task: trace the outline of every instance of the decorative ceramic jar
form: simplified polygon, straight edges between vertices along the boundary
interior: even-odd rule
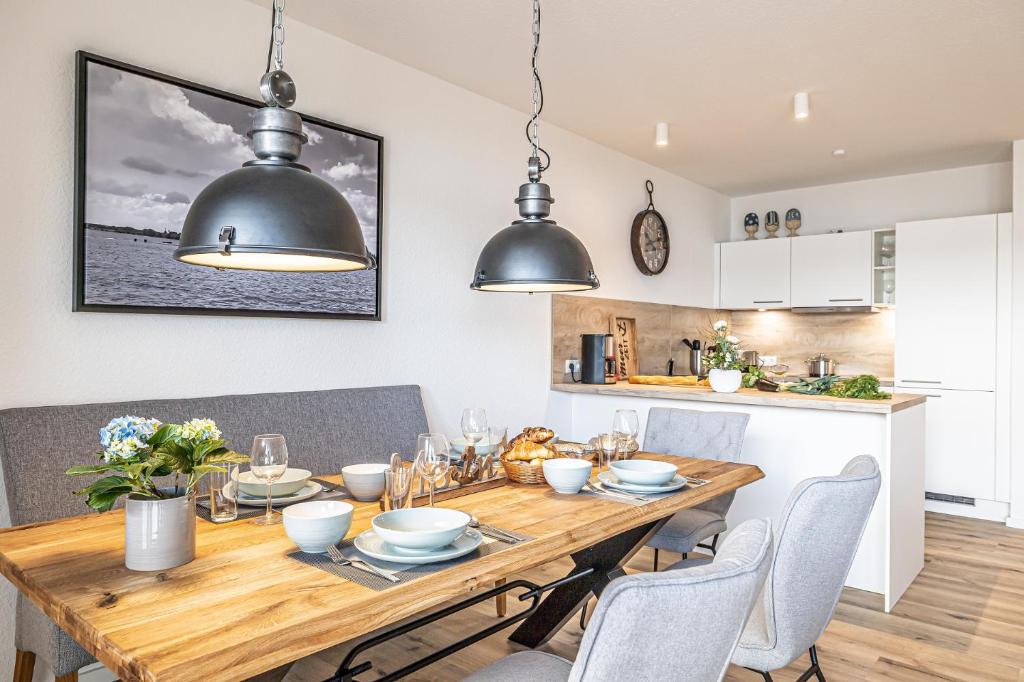
[[[129,570],[150,571],[164,570],[188,563],[195,558],[196,544],[196,528],[195,495],[191,494],[165,499],[156,499],[133,493],[128,497],[125,507],[125,565]],[[173,492],[169,488],[160,492]]]
[[[714,368],[709,370],[708,378],[712,389],[716,392],[727,393],[732,393],[737,391],[741,385],[742,377],[742,371],[734,369],[720,369]]]

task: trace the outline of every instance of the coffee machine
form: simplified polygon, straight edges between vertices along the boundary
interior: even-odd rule
[[[615,383],[617,379],[617,363],[615,357],[615,342],[612,334],[582,334],[581,365],[581,382],[587,384],[600,384]]]

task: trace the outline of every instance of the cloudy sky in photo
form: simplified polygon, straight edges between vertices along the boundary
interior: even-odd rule
[[[88,66],[86,222],[91,223],[180,231],[191,202],[210,181],[254,158],[245,132],[249,129],[253,109],[248,106],[91,62]],[[357,213],[369,250],[376,255],[378,142],[306,122],[304,127],[309,139],[299,161],[343,193]]]

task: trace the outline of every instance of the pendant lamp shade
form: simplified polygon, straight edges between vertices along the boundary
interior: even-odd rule
[[[523,217],[500,231],[489,240],[479,255],[471,288],[483,291],[512,292],[566,292],[596,289],[599,285],[590,257],[583,243],[569,230],[546,218],[549,212],[548,206],[553,202],[548,185],[537,181],[521,185],[519,197],[516,201]]]
[[[266,165],[252,162],[213,181],[195,199],[185,220],[179,245],[173,256],[183,262],[220,268],[286,271],[348,271],[373,267],[374,259],[367,253],[361,228],[355,213],[344,197],[325,181],[311,174],[305,167],[298,164]]]

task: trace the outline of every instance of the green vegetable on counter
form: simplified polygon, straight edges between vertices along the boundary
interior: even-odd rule
[[[808,395],[825,395],[834,397],[873,400],[885,399],[891,396],[879,390],[879,379],[873,375],[860,375],[847,379],[841,379],[835,376],[827,376],[815,379],[807,379],[803,378],[783,389],[793,393]]]
[[[759,367],[751,365],[744,372],[742,376],[742,386],[746,388],[754,388],[758,380],[765,379],[767,374]]]

